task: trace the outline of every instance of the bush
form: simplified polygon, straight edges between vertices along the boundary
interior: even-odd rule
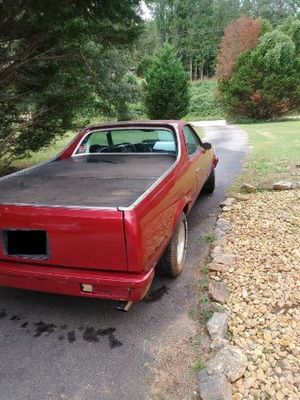
[[[116,115],[118,120],[129,120],[133,118],[131,110],[131,105],[137,103],[142,98],[141,89],[135,76],[131,72],[127,72],[129,73],[125,74],[122,80],[119,84],[118,89],[119,93],[118,97],[115,102],[114,107],[115,107],[114,111],[114,115]]]
[[[210,79],[194,82],[192,83],[190,91],[191,95],[189,110],[189,114],[185,118],[190,120],[193,119],[197,120],[200,119],[224,119],[224,111],[220,107],[216,100],[217,84],[217,80]]]
[[[290,37],[293,41],[296,47],[296,52],[299,57],[300,55],[300,19],[299,19],[292,17],[288,17],[284,22],[279,28],[280,30]]]
[[[280,116],[292,111],[299,110],[300,106],[300,63],[296,55],[295,45],[290,37],[279,31],[276,30],[270,33],[267,33],[261,38],[258,47],[241,55],[238,60],[233,75],[230,79],[220,79],[219,86],[220,99],[230,116],[241,116],[258,119],[268,119]]]
[[[146,72],[145,76],[144,93],[145,106],[147,111],[148,116],[152,119],[179,119],[188,113],[189,101],[189,87],[188,78],[181,63],[176,59],[172,46],[166,44],[154,57],[150,67]]]
[[[137,76],[140,77],[144,77],[147,71],[150,67],[153,60],[153,57],[149,55],[145,55],[141,60],[138,65],[136,71]]]

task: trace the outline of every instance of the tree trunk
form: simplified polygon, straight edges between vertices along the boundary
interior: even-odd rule
[[[193,61],[191,56],[190,58],[190,66],[189,71],[190,81],[194,80],[193,79]]]
[[[198,76],[198,65],[196,64],[194,68],[194,80],[197,80]]]
[[[204,76],[204,65],[202,62],[200,69],[200,79],[203,80]]]

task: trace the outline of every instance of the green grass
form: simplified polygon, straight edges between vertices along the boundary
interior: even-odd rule
[[[238,191],[243,183],[248,183],[253,185],[260,189],[269,189],[275,181],[282,180],[288,180],[294,182],[300,181],[300,120],[286,121],[240,125],[240,127],[246,131],[248,135],[251,148],[250,152],[244,164],[244,169],[242,175],[238,177],[233,186],[232,191]]]
[[[68,132],[65,136],[61,138],[57,138],[52,144],[47,147],[43,148],[39,151],[31,154],[29,157],[15,161],[12,165],[13,169],[20,169],[28,167],[50,159],[59,153],[70,143],[74,136],[76,132]]]
[[[213,243],[216,239],[215,235],[210,233],[206,233],[208,234],[204,234],[202,237],[202,240],[208,244],[209,244]]]
[[[217,80],[213,79],[204,79],[206,80],[191,82],[190,92],[191,96],[190,102],[189,111],[188,115],[183,119],[187,120],[208,120],[225,119],[225,113],[220,107],[216,100]]]
[[[205,363],[201,360],[199,360],[195,362],[192,366],[193,370],[198,371],[205,369]]]

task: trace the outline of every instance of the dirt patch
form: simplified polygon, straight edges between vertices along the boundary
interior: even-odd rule
[[[270,139],[274,139],[274,137],[272,133],[267,131],[260,131],[259,134],[264,137]]]
[[[154,356],[156,360],[154,371],[155,376],[152,387],[152,393],[148,399],[180,400],[185,399],[198,399],[198,395],[195,390],[197,387],[197,369],[193,367],[197,363],[204,352],[203,348],[208,346],[208,342],[205,338],[206,334],[203,332],[199,332],[199,324],[185,314],[180,316],[176,323],[169,326],[162,339],[160,344],[154,351]]]

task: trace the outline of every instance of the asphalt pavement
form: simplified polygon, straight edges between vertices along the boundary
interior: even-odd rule
[[[189,230],[189,243],[185,270],[177,280],[155,279],[148,300],[134,305],[128,314],[116,311],[114,302],[32,292],[0,287],[0,400],[56,400],[61,399],[84,400],[142,400],[148,398],[155,359],[155,348],[166,343],[176,322],[186,315],[196,296],[191,284],[196,269],[207,252],[207,246],[201,238],[206,233],[210,232],[214,224],[220,203],[225,197],[225,192],[235,176],[239,174],[247,149],[246,134],[235,126],[218,124],[218,126],[205,126],[206,140],[214,144],[220,160],[216,172],[216,188],[214,194],[201,196],[188,216]]]

